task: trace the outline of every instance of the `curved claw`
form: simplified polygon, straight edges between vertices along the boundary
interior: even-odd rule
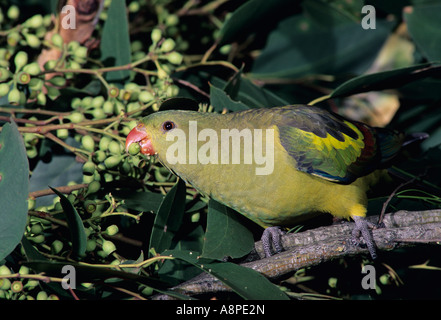
[[[275,253],[280,253],[283,249],[281,238],[282,235],[285,234],[280,227],[274,226],[276,227],[269,227],[265,229],[262,235],[261,239],[265,255],[265,257],[269,257],[273,255],[272,251],[272,247],[274,247]]]
[[[374,228],[373,224],[368,222],[364,217],[356,216],[351,217],[355,221],[355,226],[352,232],[352,236],[351,241],[354,245],[362,246],[367,248],[373,260],[377,259],[376,246],[370,229]],[[360,240],[360,236],[364,240],[363,244]]]

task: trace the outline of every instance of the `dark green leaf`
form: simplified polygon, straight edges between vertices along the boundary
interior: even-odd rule
[[[204,245],[201,257],[215,259],[221,259],[227,256],[234,258],[239,258],[250,252],[254,245],[254,239],[252,234],[240,221],[240,214],[214,200],[210,200],[207,215],[207,225]]]
[[[404,10],[404,17],[406,20],[409,32],[411,36],[425,57],[430,61],[441,61],[441,36],[440,32],[441,26],[441,4],[429,4],[431,5],[417,6],[412,7],[408,10]]]
[[[108,11],[108,16],[104,25],[101,40],[101,45],[100,47],[102,55],[102,60],[109,66],[119,66],[128,64],[131,60],[130,41],[127,15],[125,1],[112,1]],[[106,73],[105,77],[110,82],[114,81],[119,82],[123,81],[129,77],[129,70],[119,70]]]
[[[131,209],[144,212],[148,212],[153,211],[151,212],[157,213],[160,206],[165,197],[161,194],[148,191],[142,192],[119,192],[114,192],[115,197],[119,199],[123,199],[126,206]]]
[[[72,253],[78,258],[83,257],[86,251],[87,238],[82,220],[81,219],[75,208],[72,204],[64,195],[54,188],[50,187],[60,198],[60,202],[64,212],[69,229],[71,237],[72,245]]]
[[[366,71],[374,60],[393,26],[391,22],[377,19],[376,29],[364,30],[358,22],[348,22],[325,27],[311,19],[300,15],[296,15],[284,20],[279,24],[278,28],[271,32],[266,45],[254,64],[251,76],[257,79],[280,78],[297,78],[311,74],[344,74],[351,73],[360,74]]]
[[[178,179],[177,183],[170,190],[165,197],[162,202],[155,219],[150,240],[150,248],[154,248],[157,253],[160,253],[167,249],[170,249],[173,242],[173,239],[180,227],[182,222],[182,218],[185,210],[185,206],[186,188],[185,183],[182,179]]]
[[[249,268],[243,267],[234,263],[215,261],[198,257],[197,253],[194,252],[175,250],[164,252],[164,255],[169,255],[185,261],[194,265],[217,278],[222,282],[230,287],[235,292],[243,298],[253,300],[288,300],[288,297],[275,285],[259,273]]]
[[[230,111],[237,111],[249,109],[249,107],[240,102],[233,101],[224,91],[214,86],[210,86],[210,98],[211,104],[216,111],[220,112],[224,109],[226,109]]]
[[[275,13],[283,5],[287,2],[283,0],[274,0],[270,1],[264,0],[251,0],[244,4],[235,11],[233,13],[223,25],[220,31],[220,45],[234,41],[238,36],[251,33],[257,26],[261,25],[265,22],[266,18]]]
[[[34,247],[30,241],[25,237],[23,237],[21,241],[21,243],[27,259],[28,261],[41,260],[47,260],[44,255],[43,255],[36,249]]]
[[[336,97],[347,96],[363,92],[384,90],[387,89],[398,88],[408,83],[424,78],[436,75],[436,74],[441,75],[441,68],[438,66],[431,67],[430,64],[422,64],[388,71],[364,75],[356,77],[340,85],[331,93],[331,97]]]
[[[21,240],[26,226],[28,208],[27,201],[29,190],[29,169],[24,142],[15,123],[11,122],[4,125],[0,135],[0,222],[0,261],[10,254]]]

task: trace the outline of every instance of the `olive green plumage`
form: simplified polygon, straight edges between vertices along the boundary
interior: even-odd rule
[[[146,132],[146,137],[140,143],[149,141],[149,145],[162,163],[201,192],[224,204],[233,208],[262,226],[290,226],[316,212],[328,212],[335,216],[347,218],[356,216],[364,217],[366,213],[367,191],[378,179],[381,173],[378,169],[382,169],[401,147],[403,136],[396,132],[383,129],[373,128],[361,123],[347,120],[337,115],[312,106],[299,105],[268,109],[255,109],[226,114],[202,113],[187,111],[170,111],[158,112],[142,119],[136,130]],[[222,149],[221,139],[223,130],[234,130],[245,133],[244,128],[252,133],[261,128],[261,136],[242,136],[242,141],[252,141],[254,148],[256,139],[261,137],[262,156],[273,147],[274,152],[272,172],[269,156],[265,165],[252,155],[246,153],[252,152],[241,143],[240,164],[231,163],[233,150],[230,150],[229,163],[222,163],[221,155]],[[177,148],[178,138],[170,139],[171,135],[179,130],[186,135],[187,141],[182,161],[172,164],[167,157],[167,151],[175,156],[184,149]],[[190,147],[190,139],[196,123],[198,134],[205,130],[198,141]],[[256,169],[266,167],[270,174],[256,174]],[[217,146],[217,155],[213,153],[213,145]],[[244,163],[248,158],[252,158],[252,163]],[[196,157],[194,152],[199,152],[200,158]]]

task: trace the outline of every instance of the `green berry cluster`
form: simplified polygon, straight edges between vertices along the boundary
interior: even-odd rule
[[[162,101],[180,95],[180,90],[173,78],[174,73],[190,61],[181,54],[189,48],[188,42],[182,38],[180,16],[167,9],[171,7],[168,0],[158,0],[153,4],[148,0],[128,1],[127,7],[129,15],[137,15],[146,10],[157,16],[156,24],[149,24],[131,39],[131,63],[123,66],[106,66],[100,59],[100,50],[90,49],[76,41],[65,43],[61,35],[52,30],[50,15],[35,14],[26,20],[20,18],[20,9],[13,5],[6,11],[0,11],[0,40],[4,45],[0,47],[0,99],[12,115],[16,116],[30,162],[30,173],[40,161],[52,161],[43,157],[45,152],[55,158],[61,152],[76,155],[72,159],[83,164],[74,181],[66,182],[65,187],[72,187],[72,191],[65,194],[68,201],[82,221],[87,238],[85,255],[78,258],[84,262],[102,264],[119,264],[126,260],[120,240],[122,236],[130,238],[126,231],[138,223],[142,213],[126,204],[124,200],[111,195],[122,189],[126,190],[133,185],[143,186],[144,190],[164,193],[176,182],[176,177],[154,160],[139,154],[139,145],[133,143],[127,151],[124,144],[126,136],[136,125],[140,117],[159,110]],[[37,197],[28,199],[28,221],[24,235],[37,251],[50,260],[71,261],[73,244],[66,222],[65,200],[55,196],[52,203],[39,206]],[[33,277],[0,277],[0,299],[57,299]],[[117,70],[129,70],[129,77],[123,82],[111,82],[107,76],[108,71]],[[38,58],[44,50],[59,51],[59,58],[40,65]],[[143,285],[137,289],[145,296],[153,294],[153,288]],[[99,19],[105,20],[110,1],[106,0]],[[191,221],[197,223],[200,217],[198,212],[192,212]],[[23,247],[18,246],[15,253],[25,256]],[[98,24],[96,31],[98,38],[103,24]],[[194,200],[192,195],[187,201]]]
[[[0,268],[0,299],[13,300],[59,300],[58,296],[54,294],[49,294],[41,288],[39,281],[34,279],[26,277],[26,276],[30,275],[30,269],[25,266],[21,266],[16,277],[12,277],[13,273],[11,269],[5,265],[1,265]]]

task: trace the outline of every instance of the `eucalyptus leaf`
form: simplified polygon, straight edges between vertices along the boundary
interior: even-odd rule
[[[194,265],[215,277],[228,286],[235,292],[243,298],[251,300],[289,300],[285,293],[280,290],[276,285],[272,284],[269,280],[259,273],[251,269],[233,263],[216,261],[198,257],[197,253],[189,251],[173,250],[164,252],[164,255],[168,255],[185,261]]]
[[[24,143],[22,138],[15,123],[11,122],[4,125],[0,135],[0,224],[0,261],[10,254],[21,240],[26,227],[28,208],[27,201],[29,190],[29,167]]]
[[[102,60],[109,66],[119,66],[128,64],[131,60],[130,42],[128,22],[126,7],[125,1],[112,1],[108,10],[108,15],[103,28],[100,48],[102,53]],[[106,79],[110,82],[118,82],[126,80],[129,78],[129,70],[119,70],[117,71],[112,71],[105,74]]]
[[[358,22],[349,22],[324,27],[312,19],[301,15],[295,15],[280,22],[279,26],[270,34],[266,45],[255,62],[250,76],[255,79],[290,78],[298,78],[313,74],[362,74],[369,68],[377,55],[393,26],[392,22],[376,19],[376,29],[364,30]]]
[[[214,200],[210,200],[208,208],[206,234],[202,254],[202,258],[221,259],[227,256],[234,258],[240,258],[247,254],[253,249],[254,243],[253,235],[240,221],[240,214],[228,207]]]
[[[72,245],[72,253],[78,258],[83,257],[86,251],[87,239],[84,226],[82,221],[77,211],[73,205],[64,195],[54,188],[50,187],[60,198],[60,202],[64,212],[69,229],[71,237]]]
[[[172,245],[174,237],[178,231],[181,225],[183,216],[185,209],[186,188],[185,183],[182,179],[178,179],[178,180],[174,187],[170,189],[166,196],[164,197],[155,219],[150,240],[150,248],[154,248],[157,253],[160,253],[167,249],[170,249]]]
[[[440,32],[441,26],[441,4],[435,2],[434,4],[418,5],[409,8],[409,10],[404,10],[404,17],[406,20],[408,29],[410,34],[417,46],[428,60],[440,62],[441,60],[441,36]]]
[[[398,88],[412,82],[423,78],[427,78],[436,75],[441,77],[441,67],[437,66],[430,66],[430,64],[421,64],[413,66],[387,71],[364,75],[359,76],[347,81],[339,86],[331,93],[331,97],[336,97],[347,96],[363,92],[374,91],[389,89]]]

